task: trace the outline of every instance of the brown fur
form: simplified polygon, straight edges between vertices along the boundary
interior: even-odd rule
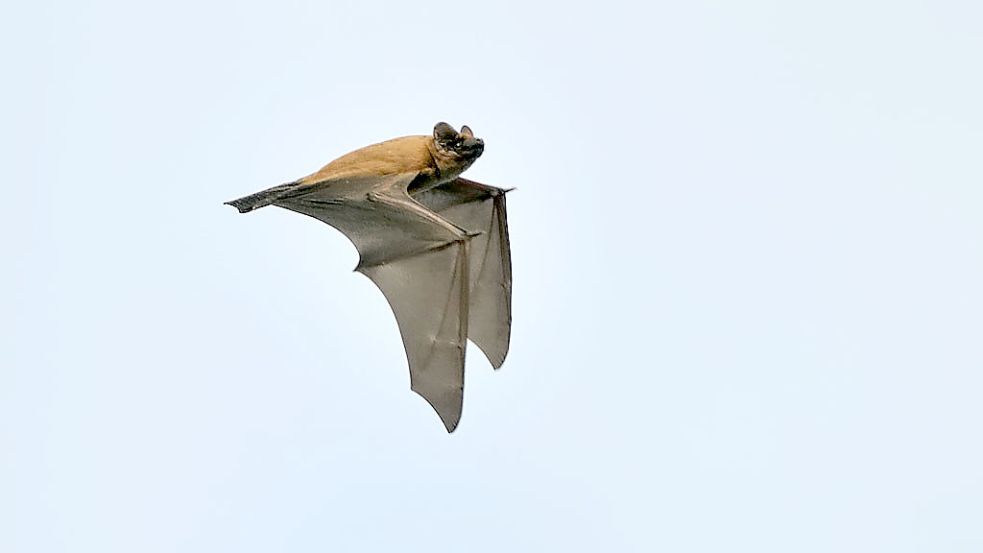
[[[438,123],[434,131],[434,136],[418,135],[396,138],[362,148],[341,156],[314,173],[295,181],[228,202],[243,213],[274,204],[279,200],[289,195],[317,190],[323,185],[329,186],[332,181],[355,177],[386,177],[398,175],[412,175],[412,193],[419,193],[455,179],[481,155],[482,141],[473,139],[470,129],[464,128],[467,132],[463,134],[472,144],[461,147],[461,141],[457,141],[449,148],[446,143],[449,134],[452,142],[458,133],[445,123]],[[440,146],[436,140],[438,129],[442,132]],[[473,142],[479,142],[476,151]]]
[[[421,176],[416,183],[425,188],[449,181],[457,177],[473,163],[474,158],[464,159],[452,152],[442,151],[435,145],[433,137],[425,135],[416,135],[397,138],[364,147],[344,155],[329,163],[316,172],[297,181],[300,184],[314,184],[333,179],[356,176],[387,175],[406,173],[417,173]]]
[[[314,173],[297,181],[302,184],[312,184],[332,179],[355,176],[388,175],[416,172],[433,173],[436,166],[431,150],[433,142],[432,136],[418,135],[398,138],[365,147],[341,156]]]

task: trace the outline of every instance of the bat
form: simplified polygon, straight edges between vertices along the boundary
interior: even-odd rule
[[[314,174],[225,203],[244,213],[272,205],[316,218],[345,234],[359,251],[357,270],[372,280],[384,294],[397,320],[410,371],[411,389],[429,402],[450,433],[458,426],[462,411],[465,352],[468,338],[479,347],[496,370],[502,366],[509,348],[511,325],[511,259],[505,200],[506,190],[459,177],[484,152],[484,143],[465,125],[459,132],[445,122],[435,124],[432,135],[405,136],[361,148],[332,161]]]

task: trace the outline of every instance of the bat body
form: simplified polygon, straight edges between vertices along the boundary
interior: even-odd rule
[[[458,177],[483,153],[484,144],[466,125],[459,133],[446,123],[437,123],[432,136],[407,136],[368,146],[338,158],[311,175],[227,203],[243,213],[273,205],[314,217],[343,232],[353,243],[361,256],[356,270],[368,276],[384,293],[397,319],[409,365],[412,390],[422,395],[434,408],[450,433],[459,423],[463,399],[463,373],[467,339],[479,346],[496,370],[503,364],[509,347],[511,320],[511,263],[505,204],[505,191]]]

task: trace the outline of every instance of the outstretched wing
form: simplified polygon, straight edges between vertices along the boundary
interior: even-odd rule
[[[463,376],[466,342],[468,333],[469,235],[464,230],[422,206],[408,195],[407,188],[416,173],[391,176],[349,178],[297,189],[297,193],[283,196],[273,204],[318,219],[338,229],[352,241],[361,256],[357,270],[369,277],[383,292],[395,314],[410,367],[411,389],[424,397],[435,409],[449,432],[454,430],[460,419],[463,398]]]
[[[468,336],[485,354],[495,369],[500,368],[509,350],[511,319],[511,294],[512,282],[510,248],[506,215],[505,190],[459,178],[415,195],[417,201],[464,229],[482,233],[472,239],[470,245],[470,302]]]

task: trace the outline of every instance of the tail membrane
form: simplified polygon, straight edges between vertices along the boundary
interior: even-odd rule
[[[297,183],[289,183],[277,186],[240,198],[231,201],[225,202],[225,205],[230,205],[234,207],[241,213],[246,213],[259,208],[271,205],[281,198],[297,186]]]

